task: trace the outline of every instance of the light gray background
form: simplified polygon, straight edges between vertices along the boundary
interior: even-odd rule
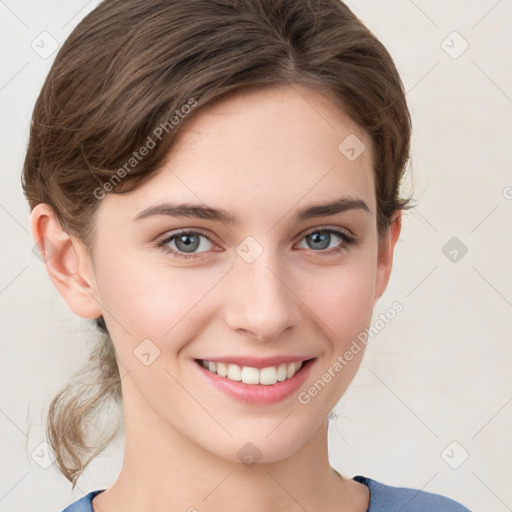
[[[406,215],[390,284],[377,306],[374,319],[397,300],[405,309],[370,341],[360,372],[337,408],[339,416],[330,429],[330,453],[333,466],[348,477],[361,473],[391,485],[412,487],[448,495],[476,511],[512,511],[511,461],[512,387],[512,271],[512,174],[511,170],[512,100],[512,5],[510,0],[461,1],[353,0],[347,3],[389,49],[403,77],[414,124],[411,171],[413,178],[404,184],[407,192],[413,182],[419,207]],[[0,511],[25,510],[56,512],[88,491],[111,485],[120,469],[123,446],[121,438],[89,467],[72,493],[70,484],[56,471],[45,453],[42,407],[85,361],[93,332],[84,321],[74,316],[54,289],[40,260],[32,252],[33,242],[29,229],[29,211],[21,190],[20,177],[32,108],[55,54],[41,58],[30,45],[50,48],[49,33],[60,45],[74,27],[99,2],[79,0],[28,1],[0,0],[0,35],[2,46],[0,84],[2,155],[1,163],[0,222],[2,237],[2,264],[0,270],[0,310],[3,335],[0,380]],[[453,236],[467,247],[467,253],[453,262],[441,250]]]

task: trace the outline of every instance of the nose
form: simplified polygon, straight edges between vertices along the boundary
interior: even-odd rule
[[[299,324],[301,318],[299,305],[300,301],[294,292],[289,274],[276,261],[269,251],[265,251],[254,262],[248,263],[240,259],[235,263],[235,267],[230,274],[228,286],[229,301],[225,315],[225,320],[229,328],[240,333],[252,335],[261,341],[271,341],[279,338],[285,330],[291,330]]]

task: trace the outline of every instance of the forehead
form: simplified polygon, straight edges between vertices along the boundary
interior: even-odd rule
[[[205,107],[188,119],[174,141],[173,148],[159,171],[134,191],[121,195],[109,194],[104,201],[111,206],[128,214],[137,213],[152,204],[172,200],[187,201],[265,216],[268,222],[294,207],[312,202],[323,201],[346,195],[362,198],[375,214],[375,200],[371,142],[369,136],[342,110],[327,96],[313,89],[296,85],[290,86],[255,88],[238,92]]]

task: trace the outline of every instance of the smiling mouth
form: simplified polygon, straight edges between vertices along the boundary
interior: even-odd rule
[[[287,363],[283,363],[279,365],[262,368],[258,368],[247,366],[242,366],[235,364],[209,361],[202,359],[196,359],[196,362],[211,372],[221,377],[237,382],[242,382],[246,384],[259,385],[272,385],[292,378],[315,358],[304,361],[300,361]]]

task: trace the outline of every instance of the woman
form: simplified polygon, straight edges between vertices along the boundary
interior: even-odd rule
[[[36,105],[23,175],[23,187],[31,208],[31,229],[44,257],[49,277],[75,314],[95,321],[104,334],[87,367],[95,379],[72,382],[50,405],[47,434],[60,470],[74,484],[92,458],[104,448],[116,431],[95,443],[90,437],[95,415],[108,400],[122,401],[126,444],[122,471],[113,487],[92,491],[65,511],[207,511],[242,508],[246,510],[407,511],[468,511],[451,499],[421,491],[392,487],[363,476],[344,477],[330,466],[327,449],[328,416],[355,376],[364,352],[364,343],[354,344],[370,323],[374,305],[387,287],[403,211],[411,204],[398,193],[409,151],[410,119],[400,78],[388,52],[343,3],[332,1],[134,1],[105,0],[79,24],[59,51]]]

